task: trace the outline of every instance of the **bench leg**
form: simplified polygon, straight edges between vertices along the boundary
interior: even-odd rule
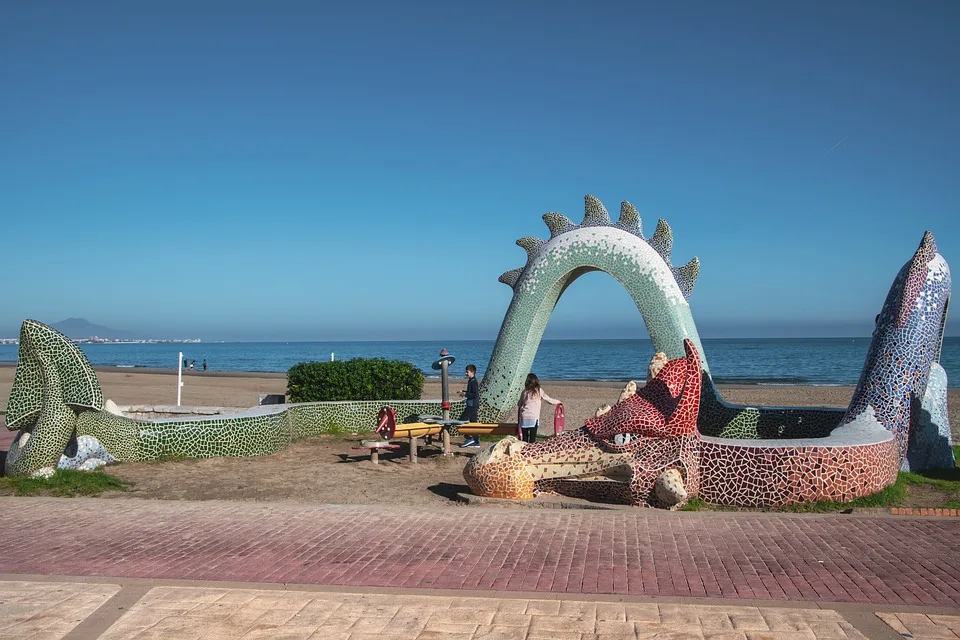
[[[411,437],[410,439],[409,458],[410,462],[415,464],[417,463],[418,447],[418,437]]]

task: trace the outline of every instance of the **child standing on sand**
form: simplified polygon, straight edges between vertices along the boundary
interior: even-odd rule
[[[531,372],[526,378],[524,390],[521,394],[518,406],[518,418],[523,442],[532,443],[536,441],[542,402],[544,400],[553,405],[559,404],[558,400],[552,398],[544,392],[540,385],[538,377]]]

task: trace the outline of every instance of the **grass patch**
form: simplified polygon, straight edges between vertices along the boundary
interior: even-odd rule
[[[895,506],[903,502],[907,496],[906,484],[901,477],[896,482],[877,493],[861,497],[847,503],[831,501],[826,501],[788,505],[781,508],[782,511],[800,513],[825,513],[843,511],[853,508],[883,508]]]
[[[58,469],[50,479],[23,477],[0,477],[0,494],[22,496],[49,496],[62,497],[95,496],[107,491],[126,491],[132,484],[98,470],[92,471],[82,471],[63,469]]]
[[[705,502],[699,496],[691,499],[684,505],[680,509],[680,511],[739,511],[744,509],[734,506],[720,505],[716,505]]]
[[[335,436],[339,436],[356,435],[356,432],[346,425],[341,423],[331,417],[324,424],[323,434],[324,433]]]

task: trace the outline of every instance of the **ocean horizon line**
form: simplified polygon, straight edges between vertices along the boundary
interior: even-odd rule
[[[372,339],[290,340],[223,340],[201,339],[201,344],[323,344],[390,343],[417,344],[453,342],[468,342],[473,343],[496,342],[496,338],[452,338],[448,339]],[[764,336],[760,337],[748,336],[724,336],[700,337],[701,341],[739,340],[762,341],[805,340],[813,341],[828,340],[849,340],[872,339],[871,335],[859,336]],[[630,341],[651,342],[651,338],[543,338],[540,342],[617,342]],[[103,346],[129,344],[136,345],[144,342],[130,339],[130,341],[83,343],[92,346]],[[960,338],[960,335],[953,336],[948,335],[944,338]],[[166,344],[177,344],[172,341]]]
[[[855,386],[849,383],[818,382],[802,377],[775,377],[767,378],[753,377],[721,376],[712,378],[715,384],[727,386],[793,386],[836,387]],[[239,377],[262,376],[274,378],[285,376],[285,371],[247,369],[245,370],[229,370],[207,371],[190,370],[185,372],[188,377],[198,376],[221,377]],[[156,373],[169,374],[177,371],[176,367],[162,367],[124,364],[95,364],[93,369],[106,372],[117,370],[145,374]],[[542,376],[543,380],[553,382],[576,383],[622,383],[632,378],[638,382],[646,382],[646,377],[617,377],[613,376],[593,377],[552,377]],[[433,371],[422,371],[425,380],[436,381],[441,380],[441,375]],[[0,367],[9,368],[16,365],[17,361],[0,360]],[[450,381],[464,380],[463,376],[450,375]]]

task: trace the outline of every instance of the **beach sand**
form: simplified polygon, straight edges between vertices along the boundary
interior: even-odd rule
[[[242,408],[255,406],[261,393],[285,393],[286,379],[282,373],[207,372],[184,373],[181,404],[187,406],[213,406]],[[119,405],[176,405],[176,373],[170,371],[97,367],[96,371],[105,397],[111,399]],[[853,387],[720,385],[721,392],[728,401],[756,406],[769,405],[847,407],[853,391]],[[582,424],[586,418],[592,416],[599,405],[616,403],[624,382],[558,381],[543,380],[543,386],[547,393],[564,404],[567,428]],[[960,388],[951,388],[947,394],[954,442],[960,444]],[[16,367],[7,365],[0,368],[0,407],[5,408]],[[424,387],[423,399],[437,399],[441,397],[440,380],[427,378]],[[541,425],[544,432],[553,432],[553,407],[544,403]],[[450,379],[450,398],[456,401],[458,389],[465,388],[465,379]]]

